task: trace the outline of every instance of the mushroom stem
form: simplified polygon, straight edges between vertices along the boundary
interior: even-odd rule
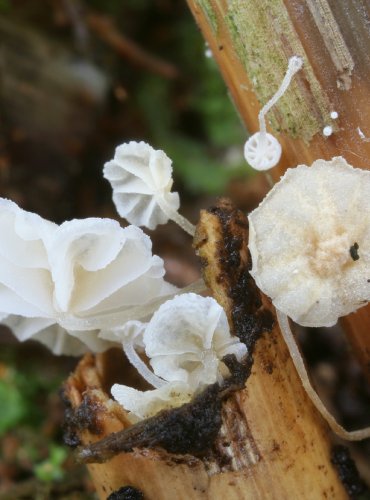
[[[168,217],[168,218],[172,220],[176,223],[186,232],[191,236],[194,237],[195,231],[195,226],[189,222],[186,218],[181,215],[176,211],[170,208],[167,204],[162,198],[158,197],[156,201],[162,210]]]
[[[294,56],[289,59],[287,71],[279,88],[273,96],[262,108],[259,113],[258,117],[261,135],[264,139],[266,135],[266,125],[265,116],[268,112],[284,94],[288,88],[294,75],[300,70],[303,64],[302,58],[298,56]]]
[[[334,432],[343,439],[351,441],[359,441],[370,437],[370,427],[368,427],[354,431],[347,431],[341,426],[327,409],[316,392],[311,384],[304,362],[293,333],[289,324],[289,318],[283,313],[276,309],[277,319],[283,336],[291,356],[294,365],[296,369],[306,392],[313,404]]]
[[[132,340],[129,340],[123,344],[123,349],[126,356],[129,362],[135,367],[138,372],[149,384],[158,389],[168,383],[154,374],[142,360],[135,350]]]

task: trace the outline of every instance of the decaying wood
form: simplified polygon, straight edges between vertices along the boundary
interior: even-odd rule
[[[138,440],[130,442],[126,452],[118,454],[104,463],[89,463],[89,467],[100,498],[105,499],[113,491],[129,485],[141,491],[146,499],[226,499],[347,498],[347,494],[331,462],[331,447],[327,428],[309,401],[301,385],[266,300],[262,299],[248,272],[249,265],[247,221],[244,215],[224,200],[218,207],[202,212],[195,239],[195,246],[203,264],[204,276],[214,295],[226,310],[233,333],[246,343],[251,357],[245,366],[228,364],[233,380],[225,379],[225,387],[209,386],[207,394],[177,410],[164,412],[137,427],[129,425],[125,411],[110,399],[107,392],[113,381],[108,371],[112,366],[111,353],[101,356],[86,355],[67,382],[64,393],[68,408],[66,421],[68,441],[72,444],[85,446],[79,456],[106,450],[104,443],[114,443],[124,435],[132,437],[137,432]],[[200,428],[195,420],[191,422],[195,432],[190,431],[185,411],[193,418],[195,404],[202,405],[201,412],[209,412],[207,425]],[[208,443],[201,449],[195,445],[198,436],[213,425],[218,425],[217,437],[210,432]],[[162,439],[161,446],[140,442],[142,434],[150,433],[153,426],[158,425],[157,441]],[[240,390],[236,381],[247,379],[245,388]],[[170,442],[166,441],[166,432],[173,437]],[[181,453],[172,452],[181,448]],[[120,362],[122,371],[126,367]]]
[[[363,0],[244,0],[188,0],[189,6],[218,64],[238,111],[248,130],[252,133],[258,130],[258,112],[279,86],[287,67],[288,58],[297,54],[304,59],[303,69],[296,75],[287,93],[269,113],[270,128],[282,144],[283,154],[280,164],[270,172],[274,180],[278,180],[286,168],[301,164],[309,165],[318,158],[329,159],[335,156],[342,156],[353,166],[366,169],[370,169],[370,103],[369,99],[370,83],[369,77],[370,69],[370,14],[369,3]],[[370,377],[370,304],[360,311],[349,316],[344,323],[345,330],[355,352],[366,374]],[[333,135],[325,137],[322,131],[328,125],[333,128]],[[332,119],[330,115],[333,110],[338,113],[338,119]]]

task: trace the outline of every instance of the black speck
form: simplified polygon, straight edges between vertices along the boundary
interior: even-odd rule
[[[333,447],[331,455],[331,461],[336,468],[340,479],[346,490],[350,498],[356,499],[361,495],[368,492],[368,488],[367,487],[360,477],[355,464],[351,457],[347,447],[341,445],[337,445]]]
[[[370,279],[367,279],[367,282],[370,283]]]
[[[116,491],[111,493],[107,498],[107,500],[144,500],[144,496],[142,492],[139,490],[131,486],[125,486],[120,488],[120,489]]]
[[[359,260],[359,253],[358,255],[359,246],[357,242],[356,242],[350,247],[349,251],[352,259],[355,261]]]

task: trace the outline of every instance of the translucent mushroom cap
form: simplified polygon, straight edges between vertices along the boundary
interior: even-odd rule
[[[238,338],[231,336],[225,312],[219,304],[211,297],[205,297],[192,293],[177,296],[164,303],[154,314],[144,333],[144,346],[154,371],[159,377],[171,382],[180,381],[188,384],[195,390],[204,385],[213,383],[222,377],[222,371],[224,367],[220,360],[227,354],[235,354],[239,360],[246,354],[247,350],[245,345],[240,342]]]
[[[10,328],[19,340],[36,339],[45,344],[57,354],[80,355],[88,349],[96,352],[104,350],[111,346],[111,342],[120,343],[120,338],[112,333],[110,338],[98,337],[100,329],[112,329],[135,317],[131,315],[132,308],[143,308],[159,298],[173,293],[177,289],[162,279],[165,272],[162,259],[152,254],[151,240],[140,228],[133,226],[121,228],[117,221],[96,218],[68,221],[59,226],[21,209],[15,203],[0,198],[0,289],[1,293],[0,310],[0,321]]]
[[[250,229],[249,246],[253,264],[251,273],[260,289],[271,298],[275,307],[303,326],[330,326],[336,323],[337,319],[354,311],[370,301],[370,172],[351,167],[341,156],[330,161],[316,160],[311,167],[303,165],[288,170],[257,208],[249,215]]]
[[[168,212],[177,212],[180,204],[178,192],[171,192],[172,184],[172,162],[163,151],[154,149],[149,145],[143,142],[132,142],[116,147],[114,159],[106,163],[104,167],[104,177],[111,183],[113,190],[113,200],[119,214],[133,224],[154,229],[157,225],[166,223],[169,219]]]

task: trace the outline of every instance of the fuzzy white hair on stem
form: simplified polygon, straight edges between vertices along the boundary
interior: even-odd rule
[[[113,192],[113,200],[119,215],[133,224],[151,229],[155,229],[159,224],[164,224],[171,220],[175,222],[190,235],[194,237],[195,226],[177,212],[181,203],[177,192],[171,192],[173,182],[172,175],[172,161],[163,151],[154,149],[150,145],[143,142],[131,142],[117,146],[113,160],[105,164],[103,172],[104,176],[112,186]]]

